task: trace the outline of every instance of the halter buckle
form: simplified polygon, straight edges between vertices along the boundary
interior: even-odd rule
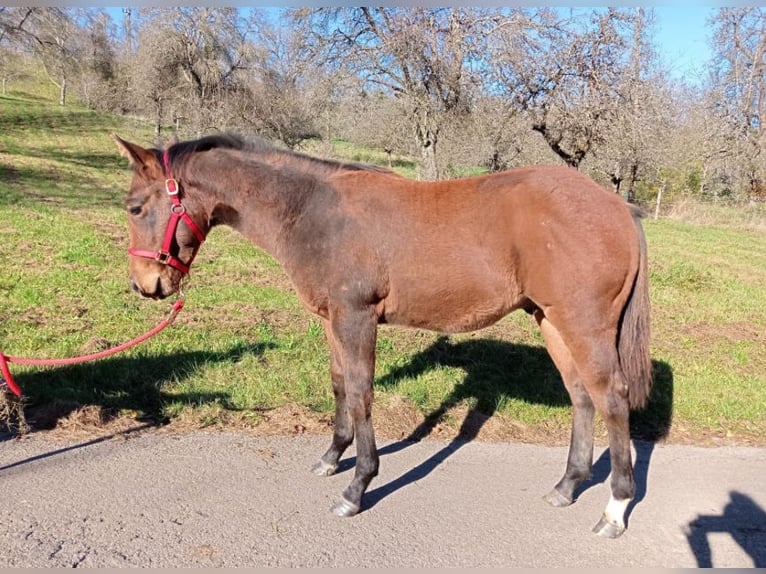
[[[175,178],[169,178],[165,180],[165,187],[166,191],[169,196],[173,196],[178,195],[180,188],[179,184]]]
[[[160,263],[168,265],[170,260],[172,259],[172,255],[168,252],[160,250],[156,253],[155,260]]]

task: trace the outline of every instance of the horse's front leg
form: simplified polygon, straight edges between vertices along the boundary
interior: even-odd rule
[[[361,508],[362,497],[373,477],[377,476],[379,463],[371,415],[373,396],[373,381],[375,366],[375,349],[377,333],[377,318],[372,309],[363,307],[358,309],[340,306],[330,312],[330,325],[332,336],[338,347],[342,367],[346,409],[351,420],[356,441],[357,458],[354,477],[350,485],[344,490],[341,500],[333,506],[333,511],[336,515],[345,517],[357,514]]]
[[[353,422],[349,414],[346,402],[346,394],[340,345],[335,340],[329,320],[325,320],[323,324],[327,341],[330,349],[330,373],[335,402],[335,414],[333,436],[330,446],[320,459],[312,468],[312,472],[319,476],[329,476],[335,473],[341,456],[353,440],[354,436]]]

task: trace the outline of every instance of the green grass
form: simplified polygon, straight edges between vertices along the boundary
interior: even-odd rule
[[[164,317],[169,305],[138,299],[127,286],[127,229],[122,204],[131,173],[112,141],[113,132],[146,145],[152,143],[151,127],[140,122],[72,107],[63,108],[43,99],[0,96],[0,346],[7,355],[54,357],[75,355],[104,343],[117,344],[140,334]],[[333,407],[327,351],[320,323],[303,309],[278,264],[232,230],[214,229],[195,263],[185,309],[173,327],[142,346],[103,361],[65,368],[41,369],[11,366],[28,399],[28,411],[39,426],[51,425],[78,406],[96,405],[106,412],[151,420],[194,420],[198,424],[261,425],[271,410],[292,405],[327,418]],[[766,234],[730,226],[692,225],[678,221],[645,221],[649,244],[653,331],[652,352],[656,382],[649,408],[633,415],[635,434],[708,444],[722,439],[763,444],[766,436]],[[404,405],[437,424],[458,429],[466,409],[492,416],[493,424],[524,440],[568,440],[570,403],[532,319],[520,312],[479,333],[446,337],[433,333],[389,327],[380,328],[375,388],[377,405]],[[387,165],[386,154],[335,142],[338,157]],[[410,159],[400,158],[394,168],[407,175],[417,167]]]

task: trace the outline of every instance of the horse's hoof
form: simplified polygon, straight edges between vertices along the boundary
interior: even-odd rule
[[[343,517],[351,517],[359,513],[361,507],[343,498],[332,507],[332,511],[336,516]]]
[[[336,471],[338,467],[337,465],[332,465],[321,460],[314,464],[311,469],[312,473],[318,476],[329,476],[333,475]]]
[[[625,527],[611,522],[602,517],[598,524],[593,528],[593,532],[602,537],[613,539],[617,538],[625,532]]]
[[[568,498],[562,495],[558,490],[554,489],[542,498],[553,507],[560,508],[566,507],[572,504],[573,500]]]

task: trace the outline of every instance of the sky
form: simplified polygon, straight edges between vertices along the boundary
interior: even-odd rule
[[[716,8],[706,7],[653,7],[656,19],[656,45],[664,62],[669,68],[671,72],[671,77],[680,78],[684,76],[690,81],[697,81],[701,78],[712,55],[709,43],[712,30],[706,21],[714,12]]]

